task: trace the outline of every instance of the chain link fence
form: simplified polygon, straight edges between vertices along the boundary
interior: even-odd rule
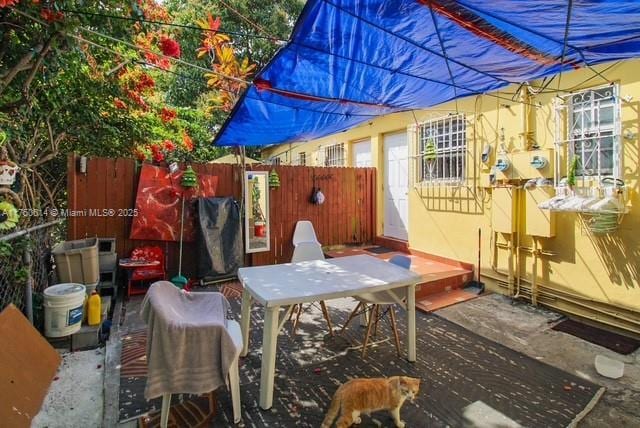
[[[55,282],[51,250],[53,245],[60,239],[63,220],[50,221],[10,233],[0,237],[0,311],[10,304],[14,304],[25,314],[36,327],[41,328],[43,324],[42,297],[42,291]]]

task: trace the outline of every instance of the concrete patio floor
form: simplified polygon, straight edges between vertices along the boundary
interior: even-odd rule
[[[626,426],[640,426],[640,409],[636,406],[640,399],[640,350],[625,356],[566,334],[550,329],[562,317],[558,313],[534,307],[524,303],[514,302],[504,296],[490,294],[436,311],[439,315],[489,339],[544,362],[605,387],[607,391],[587,416],[579,423],[581,427]],[[136,426],[135,421],[118,425],[118,389],[119,335],[144,326],[137,314],[142,298],[135,298],[126,303],[120,330],[116,328],[107,348],[107,360],[105,378],[105,412],[103,426],[123,428]],[[625,376],[617,380],[606,379],[595,372],[594,359],[599,354],[625,362]]]
[[[605,387],[606,391],[594,408],[582,421],[578,426],[591,428],[640,426],[640,409],[637,405],[640,401],[640,349],[629,355],[621,355],[573,336],[550,329],[561,316],[557,313],[534,307],[525,303],[512,303],[511,299],[496,294],[492,294],[443,309],[436,312],[441,316],[467,328],[482,336],[573,374]],[[624,376],[616,380],[606,378],[595,372],[594,359],[599,354],[624,362],[625,366]]]

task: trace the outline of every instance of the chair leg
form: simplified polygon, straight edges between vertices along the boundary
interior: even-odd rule
[[[395,343],[398,355],[399,356],[401,356],[400,344],[395,315],[395,311],[393,305],[390,305],[388,311],[389,309],[390,315],[392,328],[395,339]]]
[[[379,314],[379,309],[380,305],[376,304],[374,307],[374,312],[373,310],[371,316],[375,316],[374,332],[372,336],[377,337],[378,329],[378,322],[380,317]]]
[[[300,317],[303,311],[302,305],[298,303],[297,308],[298,311],[295,318],[293,321],[293,323],[291,333],[292,335],[296,335],[297,327]]]
[[[359,309],[363,304],[362,302],[358,302],[357,306],[354,309],[349,316],[345,323],[342,327],[339,333],[340,334],[342,334],[348,325],[351,321],[357,314]]]
[[[366,355],[366,349],[369,339],[371,331],[371,329],[373,325],[374,318],[374,314],[372,312],[369,316],[369,320],[366,333],[364,343],[363,341],[362,357],[364,358]]]
[[[162,405],[161,410],[160,427],[163,428],[167,428],[170,410],[171,394],[163,394]]]
[[[326,305],[324,301],[320,301],[321,308],[329,329],[329,332],[330,336],[334,336],[333,328],[332,325],[328,311]]]
[[[293,306],[292,304],[291,312],[289,314],[289,321],[291,321],[293,317],[295,312],[298,310],[299,310],[298,307],[299,306],[298,304],[294,304]]]
[[[359,316],[359,321],[360,327],[365,327],[368,325],[368,321],[369,313],[366,311],[361,311],[360,315]]]
[[[239,374],[238,361],[238,357],[236,357],[230,367],[229,372],[229,383],[232,400],[233,412],[234,423],[236,424],[241,421],[241,410],[240,387]]]

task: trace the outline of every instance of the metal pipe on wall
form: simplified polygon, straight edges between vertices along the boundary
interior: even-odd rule
[[[555,289],[538,284],[539,294],[538,302],[543,306],[582,318],[612,327],[619,330],[623,330],[636,336],[640,337],[640,319],[634,319],[623,315],[618,312],[601,309],[588,304],[590,300],[581,298],[579,296],[571,297],[564,296],[556,291]],[[501,278],[491,274],[483,273],[484,277],[495,281],[495,284],[504,289],[508,289],[508,283],[505,279],[506,273],[496,272],[503,277]],[[521,297],[531,299],[531,288],[522,284]],[[573,305],[585,309],[585,312],[581,312],[575,309],[566,308],[566,305]],[[531,281],[524,279],[521,282],[531,284]],[[616,322],[619,320],[626,323]]]
[[[531,292],[531,301],[534,306],[538,306],[538,299],[537,276],[537,271],[538,251],[538,247],[537,238],[533,236],[533,260],[532,269]]]

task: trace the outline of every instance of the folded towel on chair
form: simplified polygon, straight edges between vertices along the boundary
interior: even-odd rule
[[[141,316],[148,326],[146,351],[148,370],[145,398],[151,399],[167,393],[186,393],[199,394],[211,391],[226,383],[229,368],[236,354],[236,349],[232,339],[227,330],[227,312],[230,304],[221,293],[193,293],[182,291],[166,280],[152,284],[148,291],[141,308]]]

